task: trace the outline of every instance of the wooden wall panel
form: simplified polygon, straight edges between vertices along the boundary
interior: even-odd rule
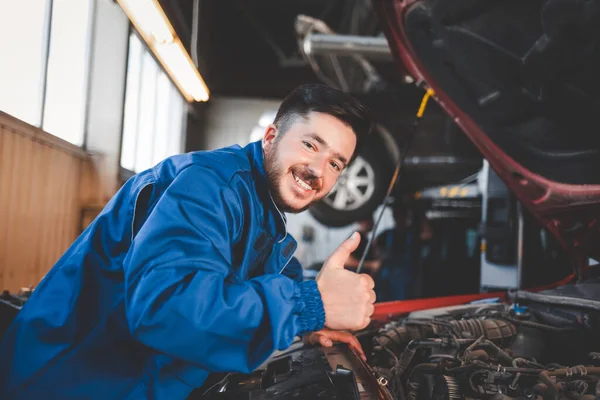
[[[80,218],[83,198],[80,188],[93,185],[83,179],[90,179],[93,174],[82,172],[90,167],[91,161],[87,154],[79,148],[61,140],[5,114],[0,112],[0,290],[9,290],[16,293],[22,287],[35,286],[76,238],[80,232]]]

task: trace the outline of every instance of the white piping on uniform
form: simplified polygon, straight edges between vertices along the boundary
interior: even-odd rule
[[[286,239],[287,235],[287,220],[284,215],[279,209],[274,201],[270,192],[269,191],[269,195],[273,204],[278,212],[284,224],[285,235],[284,236],[278,243],[280,244],[281,243]],[[289,257],[287,261],[284,265],[279,272],[280,275],[287,266],[293,257],[293,255]]]
[[[280,275],[287,266],[293,257],[293,255],[289,257],[287,261],[284,265],[279,272]]]
[[[279,209],[274,201],[270,192],[269,190],[269,195],[272,202],[279,214],[283,222],[284,226],[285,235],[284,236],[278,243],[282,243],[285,239],[287,236],[287,220],[284,215]]]

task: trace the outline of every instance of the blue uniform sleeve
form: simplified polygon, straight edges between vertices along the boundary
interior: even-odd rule
[[[282,273],[297,282],[303,282],[303,271],[302,267],[300,263],[296,257],[292,257],[288,264]]]
[[[289,347],[295,336],[321,329],[324,323],[324,312],[320,294],[315,282],[297,282],[284,275],[269,274],[245,281],[236,278],[232,266],[232,244],[235,237],[240,234],[244,216],[242,203],[238,194],[215,172],[207,168],[191,166],[181,173],[171,184],[157,203],[137,234],[124,261],[127,319],[132,336],[151,348],[213,372],[249,372],[255,369],[275,351]]]

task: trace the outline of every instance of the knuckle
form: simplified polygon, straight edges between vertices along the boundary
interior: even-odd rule
[[[364,285],[368,286],[369,281],[367,275],[363,274],[361,274],[360,277],[361,283]]]
[[[361,329],[365,328],[370,324],[371,320],[370,318],[365,318],[359,329]]]
[[[376,299],[376,294],[372,289],[369,294],[369,297],[370,303],[375,303]]]

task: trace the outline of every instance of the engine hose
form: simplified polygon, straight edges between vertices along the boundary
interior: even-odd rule
[[[544,366],[536,362],[519,357],[518,357],[514,359],[513,364],[514,368],[519,366],[519,364],[524,365],[535,368],[542,369],[549,369]]]
[[[499,362],[504,365],[512,366],[514,359],[504,351],[492,342],[488,340],[480,340],[466,350],[464,356],[466,360],[471,361],[474,359],[471,354],[472,350],[482,349],[493,358]]]
[[[451,376],[456,375],[462,373],[469,373],[473,370],[479,369],[480,368],[478,365],[474,364],[467,364],[467,365],[451,368],[446,368],[443,372],[444,375],[448,375]]]
[[[486,362],[489,361],[489,355],[486,351],[482,349],[480,349],[476,350],[470,351],[467,357],[464,358],[468,361],[470,361],[477,360]]]
[[[555,400],[558,396],[558,387],[550,377],[548,374],[548,371],[542,371],[538,376],[540,380],[545,385],[547,390],[542,394],[544,400]]]
[[[415,366],[412,371],[410,377],[408,381],[408,387],[409,391],[407,399],[410,400],[417,400],[418,392],[420,387],[421,381],[424,375],[430,373],[439,373],[440,369],[438,364],[428,363],[423,363]]]
[[[544,370],[543,369],[527,368],[507,367],[503,367],[499,365],[493,365],[477,360],[473,360],[471,365],[477,366],[479,369],[483,369],[487,370],[501,372],[499,371],[510,373],[518,373],[530,375],[537,375]]]
[[[413,340],[407,345],[405,349],[402,353],[397,363],[393,369],[396,374],[402,375],[409,365],[418,349],[425,346],[433,347],[437,347],[442,345],[442,339],[431,339],[429,340]]]
[[[377,364],[389,368],[397,364],[397,357],[390,357],[386,348],[399,357],[413,340],[422,340],[439,337],[441,333],[450,331],[456,337],[466,340],[472,340],[476,338],[483,337],[501,346],[507,345],[516,336],[516,328],[514,324],[500,319],[488,319],[484,320],[474,319],[466,320],[440,321],[426,320],[405,321],[405,325],[388,327],[373,338],[373,358]],[[412,359],[414,352],[405,355]]]
[[[536,390],[545,389],[541,394],[544,400],[554,400],[558,398],[559,390],[558,386],[551,377],[562,378],[569,378],[579,376],[584,377],[588,375],[600,376],[600,367],[593,367],[575,366],[575,367],[559,369],[550,371],[544,370],[539,373],[538,378],[541,382],[542,385],[535,385]]]
[[[418,349],[425,347],[442,347],[447,346],[459,347],[471,344],[475,340],[467,339],[456,339],[451,341],[447,341],[442,339],[429,339],[427,340],[414,340],[410,342],[402,353],[400,358],[393,369],[396,374],[402,375],[406,371]]]
[[[588,375],[600,376],[600,367],[573,366],[573,367],[560,369],[549,371],[541,371],[546,372],[549,376],[560,377],[587,376]]]

